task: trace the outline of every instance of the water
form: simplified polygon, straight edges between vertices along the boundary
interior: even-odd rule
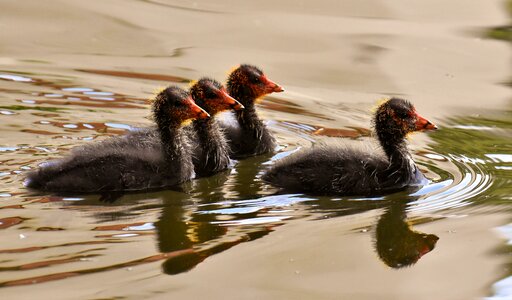
[[[339,2],[256,2],[251,4],[171,1],[138,1],[118,3],[92,2],[85,6],[82,2],[49,3],[6,1],[2,10],[13,13],[5,18],[0,59],[0,233],[0,295],[7,297],[60,299],[145,298],[316,299],[507,299],[510,294],[510,210],[512,171],[510,89],[505,83],[511,74],[507,63],[511,53],[507,43],[481,38],[510,21],[499,1],[481,3],[420,1],[414,4],[405,1]],[[101,201],[99,196],[69,195],[65,197],[27,192],[22,185],[25,172],[50,159],[65,155],[72,147],[118,135],[139,126],[149,126],[149,100],[157,89],[172,83],[185,87],[189,81],[206,74],[223,81],[230,68],[243,61],[259,65],[271,79],[284,86],[286,92],[265,97],[258,110],[280,142],[279,153],[238,161],[232,170],[185,184],[180,190],[127,194],[112,202]],[[379,98],[396,95],[411,99],[420,113],[441,127],[437,132],[413,134],[409,144],[415,160],[430,181],[426,186],[382,197],[316,197],[299,194],[280,194],[259,178],[273,161],[315,143],[371,140],[370,116]]]

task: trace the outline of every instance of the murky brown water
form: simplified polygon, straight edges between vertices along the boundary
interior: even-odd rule
[[[0,24],[0,236],[0,294],[1,298],[84,299],[144,298],[281,299],[506,299],[512,296],[510,201],[512,197],[512,126],[510,92],[510,47],[506,42],[482,38],[487,30],[511,22],[501,1],[350,1],[261,1],[242,4],[236,1],[208,2],[168,1],[2,1]],[[24,172],[49,159],[65,155],[72,147],[126,132],[130,127],[148,126],[148,100],[156,89],[171,84],[183,85],[205,74],[223,81],[229,69],[242,62],[259,65],[270,78],[284,86],[287,92],[270,96],[261,103],[259,111],[281,143],[279,154],[241,160],[228,172],[185,184],[182,190],[125,195],[113,203],[102,203],[97,196],[70,195],[66,197],[29,193],[23,186]],[[398,95],[410,99],[421,113],[440,126],[438,132],[414,135],[411,140],[411,152],[431,183],[421,189],[377,198],[344,198],[278,194],[259,179],[261,172],[275,159],[317,142],[341,142],[345,139],[365,140],[370,136],[370,111],[380,97]]]

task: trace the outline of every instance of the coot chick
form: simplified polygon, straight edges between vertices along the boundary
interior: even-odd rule
[[[251,65],[243,64],[230,73],[226,84],[228,93],[230,95],[244,105],[245,109],[235,112],[237,123],[233,124],[225,122],[221,123],[229,142],[233,158],[239,158],[271,152],[275,149],[276,145],[275,139],[257,115],[255,107],[255,103],[257,99],[267,94],[274,92],[280,92],[284,91],[280,86],[268,79],[264,73],[258,68]]]
[[[219,82],[209,78],[202,78],[190,87],[190,92],[195,102],[207,112],[210,114],[211,118],[205,119],[197,119],[193,121],[193,132],[191,132],[194,150],[193,155],[194,169],[197,177],[210,176],[214,174],[227,169],[230,164],[230,148],[222,130],[219,127],[218,123],[213,117],[218,113],[230,109],[241,110],[245,107],[227,93],[226,90]]]
[[[188,139],[180,127],[188,120],[198,118],[209,118],[208,114],[194,103],[189,93],[177,87],[168,87],[157,95],[152,106],[153,117],[157,127],[160,142],[154,143],[144,139],[139,140],[130,135],[122,137],[108,139],[102,142],[87,145],[73,149],[68,157],[44,164],[39,169],[28,174],[25,184],[28,188],[55,192],[96,193],[150,189],[173,186],[188,180],[193,176],[193,167],[190,147]]]
[[[421,184],[425,179],[415,164],[407,148],[406,135],[411,132],[423,130],[436,129],[435,125],[419,115],[411,103],[402,99],[392,98],[378,107],[373,120],[377,137],[383,151],[366,151],[360,148],[347,145],[337,147],[321,146],[298,152],[278,161],[264,174],[262,178],[273,185],[291,191],[323,195],[354,195],[369,196],[378,195],[400,190],[410,185]]]

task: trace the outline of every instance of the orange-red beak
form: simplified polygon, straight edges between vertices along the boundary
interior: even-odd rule
[[[414,112],[415,116],[417,120],[415,124],[416,125],[416,129],[414,129],[418,131],[425,130],[436,130],[437,128],[437,126],[432,123],[428,120],[423,117],[416,112]]]
[[[240,110],[244,109],[244,106],[239,102],[228,94],[224,88],[223,88],[221,89],[220,90],[219,95],[222,100],[226,104],[231,108],[235,110]]]
[[[274,82],[270,80],[263,75],[261,78],[261,79],[265,84],[265,92],[267,93],[278,92],[282,92],[285,90],[280,86],[278,85]]]
[[[187,105],[190,111],[192,116],[191,117],[195,119],[205,119],[210,117],[210,115],[204,110],[196,104],[193,100],[191,96],[188,96],[185,102]]]

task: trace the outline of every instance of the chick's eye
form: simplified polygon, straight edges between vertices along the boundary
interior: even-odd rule
[[[258,84],[262,82],[261,81],[260,77],[256,76],[251,76],[249,80],[250,80],[250,82],[254,84]]]
[[[186,103],[182,101],[177,101],[179,102],[176,102],[175,106],[178,108],[182,108],[186,107]]]
[[[214,92],[210,90],[206,90],[204,93],[204,96],[207,98],[212,99],[217,98],[216,92],[215,94]]]
[[[408,112],[402,111],[398,111],[397,113],[396,111],[396,115],[400,118],[403,119],[407,119],[409,116]]]

